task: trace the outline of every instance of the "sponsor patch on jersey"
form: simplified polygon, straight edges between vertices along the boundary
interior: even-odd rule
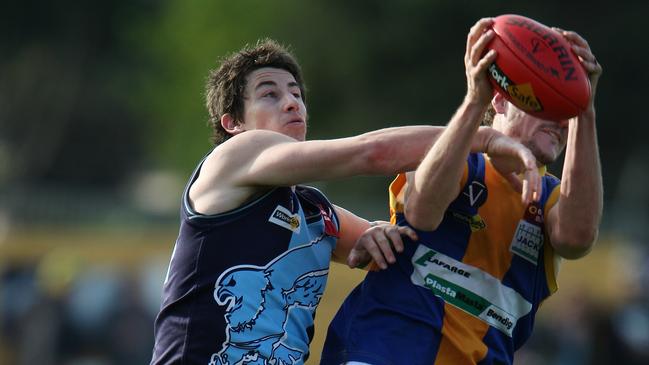
[[[293,232],[298,233],[300,232],[301,224],[300,216],[297,214],[293,214],[287,209],[280,205],[278,205],[273,212],[270,217],[268,221],[272,223],[276,224]]]
[[[520,220],[510,246],[510,251],[520,257],[537,266],[539,254],[543,243],[543,233],[540,227],[529,223],[523,220]]]
[[[484,220],[479,214],[477,214],[470,216],[457,212],[452,212],[453,217],[459,220],[464,222],[469,225],[472,232],[476,232],[482,230],[486,228],[486,224]]]
[[[543,227],[543,211],[537,203],[532,203],[527,207],[524,218],[519,222],[510,246],[510,251],[520,257],[535,265],[538,265],[538,259],[543,243],[544,238]]]
[[[491,275],[473,266],[468,265],[420,244],[412,258],[413,270],[411,277],[411,283],[426,288],[449,304],[481,320],[511,337],[518,320],[530,312],[533,306],[515,290],[505,285],[499,280]]]

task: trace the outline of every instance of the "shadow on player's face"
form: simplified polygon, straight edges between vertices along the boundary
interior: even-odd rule
[[[517,140],[530,149],[540,163],[546,165],[553,163],[560,155],[566,146],[568,131],[568,121],[555,122],[557,121],[544,120],[529,114],[503,99],[498,101],[494,100],[495,103],[501,103],[498,106],[494,105],[498,114],[494,120],[494,128],[507,135]]]

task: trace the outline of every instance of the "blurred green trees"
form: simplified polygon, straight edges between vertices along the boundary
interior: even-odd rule
[[[16,187],[43,184],[109,189],[121,186],[140,170],[168,170],[186,177],[199,158],[210,149],[207,116],[203,103],[203,83],[209,69],[217,67],[219,58],[261,38],[268,36],[292,47],[302,65],[309,91],[310,138],[335,138],[388,126],[425,123],[444,124],[460,102],[465,90],[463,55],[467,30],[480,17],[519,12],[547,24],[576,30],[587,38],[605,69],[598,96],[598,118],[607,200],[616,192],[618,178],[628,156],[642,152],[645,124],[637,109],[644,104],[645,85],[649,82],[645,59],[649,33],[643,30],[639,17],[649,9],[649,2],[621,1],[614,11],[609,3],[545,1],[541,3],[454,1],[439,0],[367,1],[318,0],[304,1],[202,0],[182,1],[118,0],[97,4],[73,0],[54,2],[30,0],[6,4],[0,18],[3,40],[0,44],[0,184],[10,191]],[[378,200],[382,208],[387,177],[327,184],[327,190],[344,199]]]

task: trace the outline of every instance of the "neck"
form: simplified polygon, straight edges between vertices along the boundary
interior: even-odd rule
[[[517,163],[510,158],[499,156],[489,158],[493,166],[500,175],[506,176],[512,173],[517,171]]]

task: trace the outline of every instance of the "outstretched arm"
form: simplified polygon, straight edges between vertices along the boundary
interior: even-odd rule
[[[274,186],[289,186],[301,183],[347,177],[358,175],[393,175],[400,172],[414,170],[430,147],[443,131],[445,127],[423,126],[410,126],[381,129],[353,137],[328,140],[319,140],[299,142],[287,136],[269,130],[250,130],[235,136],[215,149],[208,157],[204,163],[197,181],[191,186],[190,195],[194,209],[202,214],[217,214],[236,208],[253,197]],[[475,150],[483,150],[486,141],[491,139],[493,132],[485,131],[478,134],[473,144]]]
[[[305,182],[327,180],[358,175],[390,175],[416,168],[421,159],[443,128],[430,126],[412,126],[408,127],[387,128],[353,137],[328,140],[319,140],[299,142],[285,135],[267,130],[249,130],[233,137],[216,148],[204,162],[198,178],[191,187],[190,198],[195,209],[202,214],[217,214],[233,209],[275,186],[290,186]]]
[[[595,110],[594,102],[598,80],[602,72],[602,68],[591,51],[587,42],[576,33],[557,29],[572,45],[575,52],[579,57],[590,78],[591,86],[591,99],[588,108],[577,117],[570,120],[569,125],[568,137],[559,198],[556,204],[548,211],[547,225],[551,243],[557,254],[568,259],[574,259],[584,256],[590,251],[596,240],[603,207],[603,189],[597,139]]]

